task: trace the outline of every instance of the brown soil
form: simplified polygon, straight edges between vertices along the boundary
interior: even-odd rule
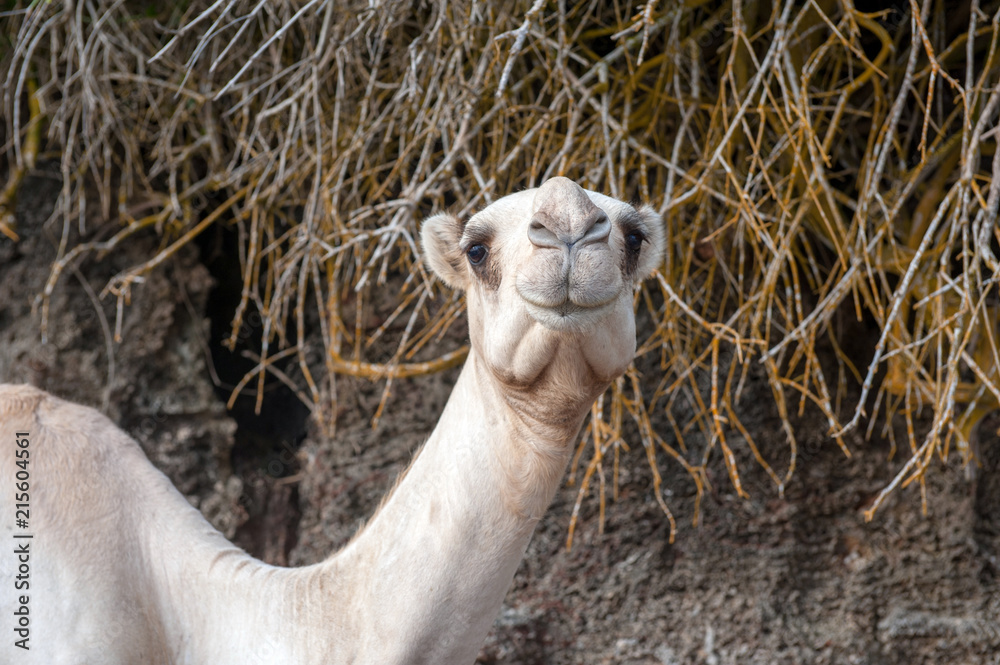
[[[702,505],[700,526],[692,527],[694,485],[679,468],[664,461],[664,480],[679,527],[676,543],[669,544],[669,527],[652,494],[652,478],[638,449],[624,456],[618,501],[608,501],[606,520],[600,533],[596,494],[583,503],[573,549],[564,546],[577,489],[562,488],[535,535],[479,663],[563,663],[735,663],[1000,664],[1000,418],[987,419],[980,431],[980,468],[970,471],[943,465],[928,476],[928,516],[922,515],[918,489],[898,490],[868,525],[862,515],[905,458],[877,438],[849,437],[850,460],[825,436],[826,422],[809,412],[794,421],[800,444],[797,473],[782,498],[744,450],[736,446],[750,500],[737,498],[720,460],[710,468],[711,489]],[[18,216],[19,244],[0,238],[0,381],[28,381],[66,398],[101,408],[138,439],[151,458],[220,529],[256,555],[274,563],[299,565],[316,561],[347,540],[369,514],[430,431],[449,394],[456,373],[398,382],[378,430],[369,427],[383,387],[359,380],[341,380],[336,439],[324,440],[286,403],[288,396],[274,388],[258,418],[242,402],[235,414],[225,413],[226,376],[214,387],[208,361],[214,311],[212,261],[191,249],[137,288],[125,313],[121,343],[109,342],[102,319],[113,329],[116,303],[109,297],[96,307],[83,284],[98,293],[111,275],[150,251],[155,237],[65,274],[54,292],[48,342],[41,343],[31,301],[43,289],[61,229],[57,223],[44,224],[60,183],[43,168],[23,186]],[[767,388],[744,399],[744,421],[766,456],[781,461],[787,449]]]

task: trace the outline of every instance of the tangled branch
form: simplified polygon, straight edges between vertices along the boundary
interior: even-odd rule
[[[66,268],[148,233],[161,239],[160,251],[114,279],[104,291],[126,303],[131,286],[211,225],[232,224],[240,230],[243,288],[231,339],[250,310],[260,313],[264,330],[255,379],[278,372],[313,409],[333,409],[322,383],[345,373],[386,379],[438,370],[462,356],[447,333],[462,323],[462,300],[442,294],[421,267],[415,240],[419,218],[444,207],[465,216],[502,195],[561,174],[611,194],[650,201],[665,213],[671,247],[660,274],[636,298],[655,325],[640,345],[642,361],[596,405],[579,452],[581,499],[595,478],[604,497],[607,459],[617,465],[630,437],[639,436],[664,512],[661,457],[686,468],[700,498],[707,485],[706,466],[720,454],[736,491],[744,495],[737,452],[750,453],[781,493],[796,468],[797,441],[792,414],[811,406],[824,415],[832,439],[849,455],[848,433],[865,422],[892,438],[899,418],[907,423],[908,460],[886,491],[923,479],[934,457],[971,461],[976,424],[1000,404],[998,209],[1000,198],[998,11],[973,0],[960,17],[939,2],[912,0],[882,12],[862,13],[849,0],[568,3],[359,3],[312,0],[196,2],[149,17],[123,1],[91,0],[77,3],[21,3],[1,18],[13,39],[3,47],[5,150],[11,169],[0,207],[8,212],[21,176],[41,150],[58,151],[64,187],[57,206],[62,240],[41,311]],[[740,403],[754,372],[764,373],[789,447],[777,460],[758,448],[741,420]],[[871,360],[848,356],[837,331],[849,317],[874,321],[880,335]],[[101,219],[118,219],[120,227],[110,240],[97,241],[83,192],[97,183]],[[392,283],[392,314],[370,323],[375,295]],[[127,201],[154,201],[155,213],[132,219]],[[911,421],[922,410],[934,414],[928,432],[918,435]],[[302,341],[316,329],[324,352],[317,358]],[[832,347],[837,365],[824,367],[820,346]],[[861,386],[860,397],[844,409],[851,381]],[[14,224],[5,216],[0,231],[14,239]]]

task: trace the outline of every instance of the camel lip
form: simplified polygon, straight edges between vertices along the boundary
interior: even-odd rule
[[[598,311],[616,301],[620,295],[620,292],[596,302],[581,303],[575,301],[568,292],[562,301],[555,303],[549,302],[537,297],[529,291],[518,288],[517,291],[520,298],[530,307],[557,313],[564,316],[590,311]]]
[[[617,290],[606,291],[601,298],[589,300],[580,298],[580,293],[573,294],[580,288],[573,286],[570,276],[566,275],[563,280],[555,280],[541,289],[538,284],[524,283],[519,279],[515,282],[516,293],[526,304],[542,309],[568,313],[583,312],[587,310],[597,310],[616,301],[621,295],[623,285],[619,284]]]
[[[574,303],[568,299],[562,303],[554,306],[536,304],[524,298],[527,310],[532,319],[547,328],[562,332],[581,332],[591,327],[604,317],[613,306],[614,300],[591,306],[585,306]]]

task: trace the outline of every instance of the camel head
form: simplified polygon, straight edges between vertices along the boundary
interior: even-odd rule
[[[638,284],[660,265],[664,247],[663,219],[649,206],[638,207],[583,188],[568,178],[556,177],[535,188],[502,197],[464,222],[449,214],[437,214],[424,222],[421,239],[427,264],[443,282],[466,293],[471,344],[474,352],[503,384],[512,387],[533,385],[557,365],[576,364],[575,368],[562,382],[588,382],[599,393],[629,366],[636,349],[633,295]]]

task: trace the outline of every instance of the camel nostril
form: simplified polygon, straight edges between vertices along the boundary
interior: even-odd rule
[[[603,211],[598,209],[596,217],[589,227],[584,233],[576,242],[581,246],[598,243],[607,243],[611,230],[611,223],[608,217]]]
[[[583,218],[554,220],[550,216],[536,213],[529,222],[528,236],[533,245],[542,248],[571,248],[577,245],[582,246],[596,243],[607,242],[611,231],[611,223],[604,211],[596,207]]]
[[[530,221],[528,232],[528,237],[531,243],[537,247],[542,248],[562,248],[566,245],[557,234],[550,230],[543,220],[536,214]]]

